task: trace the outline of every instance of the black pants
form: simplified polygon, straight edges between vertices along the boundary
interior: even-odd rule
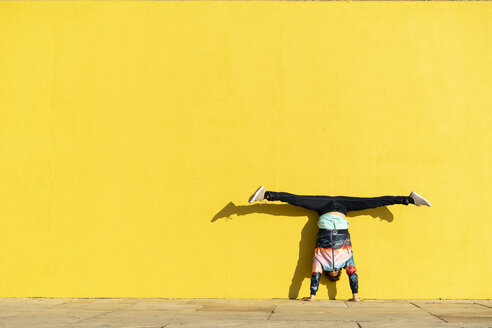
[[[276,192],[268,191],[264,194],[266,199],[272,201],[279,201],[286,202],[290,204],[308,209],[317,211],[320,215],[325,213],[334,211],[344,213],[345,215],[350,211],[355,211],[380,207],[389,205],[398,204],[408,205],[409,203],[413,203],[413,199],[408,196],[387,196],[366,198],[360,197],[334,196],[303,196],[282,192]]]

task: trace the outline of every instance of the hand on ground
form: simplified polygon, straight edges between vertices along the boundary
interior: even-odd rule
[[[304,297],[303,296],[302,301],[306,301],[311,302],[315,301],[315,298],[313,297]]]

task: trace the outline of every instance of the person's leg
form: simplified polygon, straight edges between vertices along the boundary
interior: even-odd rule
[[[320,211],[327,207],[327,204],[331,202],[332,197],[328,196],[306,196],[296,195],[284,192],[265,191],[265,199],[272,201],[279,201],[286,202],[292,205],[299,206],[307,209],[312,210]]]
[[[393,196],[371,197],[354,197],[338,196],[332,198],[335,202],[340,204],[348,210],[346,211],[355,211],[368,209],[391,205],[398,204],[406,205],[415,203],[411,197],[407,196]]]
[[[265,191],[264,187],[260,187],[250,198],[249,202],[253,203],[254,201],[266,199],[272,201],[279,201],[286,202],[293,205],[316,211],[321,214],[329,212],[340,212],[346,215],[348,211],[355,211],[374,208],[391,205],[398,204],[406,205],[411,204],[432,206],[429,202],[419,195],[413,192],[408,196],[393,196],[371,197],[325,196],[306,196],[298,195],[282,192]]]

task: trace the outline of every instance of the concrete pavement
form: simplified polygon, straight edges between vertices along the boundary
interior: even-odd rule
[[[244,299],[64,299],[42,298],[0,298],[0,327],[72,328],[122,328],[126,328],[225,327],[325,327],[348,328],[399,327],[425,328],[430,327],[492,327],[492,300],[369,300],[359,303],[335,300],[324,300],[311,303],[297,300],[271,299],[262,300]]]

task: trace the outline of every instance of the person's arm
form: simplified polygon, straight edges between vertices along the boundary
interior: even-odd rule
[[[305,297],[301,300],[308,301],[315,301],[315,296],[317,292],[318,289],[321,276],[321,273],[319,272],[313,272],[311,276],[311,283],[310,288],[311,292],[310,297]]]
[[[352,256],[349,261],[347,263],[345,267],[345,269],[349,278],[350,287],[352,291],[353,297],[350,301],[354,301],[356,302],[360,301],[360,299],[358,293],[358,276],[356,272],[357,271],[355,265],[353,258]]]
[[[357,273],[354,273],[349,275],[350,286],[352,291],[353,297],[353,298],[349,300],[352,301],[359,302],[360,300],[358,293],[358,277]]]

